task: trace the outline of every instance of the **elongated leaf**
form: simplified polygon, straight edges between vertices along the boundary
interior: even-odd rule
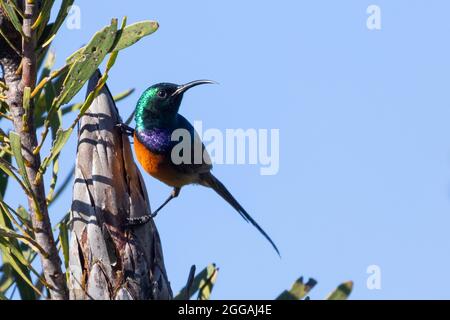
[[[9,178],[9,175],[7,174],[3,171],[1,171],[0,174],[0,196],[3,197],[6,191],[7,186]],[[3,160],[9,163],[10,163],[11,159],[11,156],[7,153],[5,153],[2,158],[3,158]]]
[[[53,82],[53,86],[55,93],[55,97],[56,97],[62,94],[61,93],[64,87],[63,85],[66,78],[70,70],[70,68],[66,68],[59,74],[60,75],[51,82]]]
[[[36,295],[33,289],[29,285],[31,282],[30,270],[23,264],[22,264],[16,260],[18,259],[11,255],[11,250],[15,250],[17,256],[22,255],[21,259],[25,260],[17,239],[2,239],[0,236],[0,252],[5,269],[9,271],[14,283],[17,285],[21,298],[26,300],[35,299]],[[12,223],[8,219],[4,212],[0,209],[0,226],[10,228],[12,228]],[[2,286],[4,292],[10,287],[11,283],[10,284],[11,279],[6,278]]]
[[[140,40],[144,37],[149,35],[155,32],[160,27],[156,21],[142,21],[127,26],[122,30],[119,31],[119,37],[117,42],[113,49],[115,51],[119,51],[124,49],[134,44]]]
[[[61,4],[61,6],[55,21],[54,23],[53,30],[52,28],[53,33],[56,33],[64,21],[68,14],[69,10],[68,10],[70,6],[72,6],[74,2],[74,0],[63,0]]]
[[[188,288],[184,287],[181,290],[174,298],[174,300],[184,300],[188,298],[191,298],[202,286],[202,285],[206,283],[206,280],[211,278],[211,276],[215,274],[218,269],[214,263],[209,265],[205,268],[199,273],[197,274],[192,282],[192,285],[190,289],[189,287],[189,295],[187,295]]]
[[[5,226],[0,226],[0,237],[3,237],[17,239],[25,243],[26,244],[36,252],[39,253],[45,254],[45,252],[39,244],[33,239],[28,236],[16,233],[14,230],[10,229]]]
[[[61,109],[63,115],[64,115],[71,112],[79,110],[82,105],[82,103],[75,103],[66,106],[62,108]]]
[[[62,114],[64,115],[71,112],[79,110],[83,104],[84,103],[74,103],[61,108]],[[126,98],[132,94],[135,90],[133,87],[132,89],[128,89],[114,96],[113,98],[115,102],[118,102]]]
[[[347,281],[349,282],[345,282],[340,285],[333,291],[327,296],[326,300],[344,300],[348,299],[349,295],[350,295],[353,288],[353,282],[351,281]]]
[[[214,285],[217,279],[218,272],[218,268],[213,267],[215,268],[210,268],[207,270],[207,274],[206,278],[200,280],[199,291],[197,299],[200,300],[209,300]]]
[[[117,38],[114,45],[109,51],[119,51],[124,49],[134,44],[143,38],[155,32],[160,27],[156,21],[150,21],[148,20],[135,23],[125,27],[124,29],[117,32]],[[84,47],[78,50],[68,57],[66,61],[70,64],[79,59],[82,54]]]
[[[22,28],[22,24],[20,21],[15,9],[14,10],[14,5],[11,0],[1,0],[1,5],[6,14],[16,30],[24,37],[24,34]]]
[[[72,128],[73,129],[78,122],[79,120],[90,107],[92,103],[99,93],[105,84],[108,78],[108,73],[107,73],[109,69],[107,67],[106,73],[99,79],[97,84],[93,91],[90,92],[85,100],[83,104],[80,108],[80,110],[77,117],[72,124],[70,128]]]
[[[39,83],[45,78],[49,76],[56,61],[56,56],[54,52],[50,51],[45,61],[42,71],[41,71],[39,79],[37,83]]]
[[[27,188],[26,187],[20,179],[14,172],[12,165],[8,162],[7,162],[2,158],[0,158],[0,169],[1,169],[3,173],[7,174],[8,176],[14,178],[23,188]]]
[[[60,186],[56,191],[54,195],[51,199],[47,199],[49,200],[49,205],[50,205],[55,202],[58,198],[71,183],[74,176],[75,169],[75,165],[73,165],[70,171],[65,178]]]
[[[35,104],[34,110],[34,114],[35,124],[37,128],[41,125],[39,122],[43,115],[49,108],[54,98],[54,94],[52,91],[53,87],[51,81],[44,86],[44,90],[42,90]],[[54,65],[56,60],[56,56],[53,52],[49,52],[43,68],[40,75],[39,83],[45,78],[49,76]]]
[[[14,280],[13,271],[11,267],[8,263],[3,261],[2,270],[2,276],[0,279],[0,294],[4,294],[14,283]]]
[[[49,190],[47,194],[47,203],[49,203],[53,198],[53,197],[58,179],[59,165],[59,158],[60,157],[56,156],[53,162],[52,178],[51,178]]]
[[[113,96],[114,101],[117,102],[118,102],[126,98],[132,94],[133,94],[135,90],[134,88],[131,88],[124,91],[117,94],[118,95]]]
[[[5,219],[9,220],[22,234],[29,236],[29,234],[22,227],[24,224],[16,220],[12,213],[14,213],[18,218],[17,212],[13,212],[15,211],[10,209],[13,209],[8,205],[1,199],[0,200],[0,209],[3,213],[5,215]],[[14,229],[8,225],[4,225],[7,226],[10,230]]]
[[[55,0],[45,0],[40,10],[40,17],[39,17],[41,20],[38,27],[37,28],[37,37],[39,40],[44,31],[47,25],[51,14],[51,10],[53,6]]]
[[[57,78],[50,82],[45,85],[45,90],[41,94],[37,100],[37,104],[36,108],[40,110],[46,110],[48,113],[53,104],[55,98],[61,93],[62,87],[63,82],[68,73],[69,69],[67,67]],[[44,123],[45,120],[47,120],[47,114],[42,114],[35,115],[35,124],[36,128],[40,128]],[[48,121],[52,124],[54,120],[54,117],[59,116],[54,114]]]
[[[26,282],[28,290],[30,287],[31,279],[29,276],[30,272],[37,276],[39,281],[48,287],[48,285],[38,272],[35,270],[31,264],[37,255],[36,251],[32,251],[29,246],[19,244],[16,238],[5,238],[0,235],[0,251],[3,255],[3,260],[8,259],[8,261],[11,265],[19,274],[20,278],[23,278],[23,274],[28,275],[26,279],[22,279]],[[0,226],[10,226],[11,222],[8,221],[4,215],[0,215]],[[22,273],[16,270],[16,266],[22,267]],[[31,287],[36,292],[36,288]]]
[[[66,18],[68,14],[70,6],[72,6],[74,2],[74,0],[62,0],[62,2],[56,18],[54,22],[55,23],[50,24],[48,29],[45,25],[43,30],[38,33],[42,34],[41,38],[39,42],[39,46],[41,46],[45,43],[47,42],[54,37],[59,29]]]
[[[59,150],[57,155],[53,159],[53,163],[52,178],[50,183],[50,187],[47,196],[47,201],[51,200],[53,196],[58,178],[59,166],[59,154],[61,150]],[[62,112],[59,108],[50,120],[50,126],[52,134],[53,142],[58,138],[58,131],[62,129]],[[67,140],[70,136],[70,132],[68,134]],[[52,86],[51,82],[49,86]],[[68,141],[66,140],[64,144]]]
[[[21,186],[29,196],[33,199],[35,214],[38,219],[42,219],[42,214],[40,211],[39,204],[34,193],[32,191],[31,185],[26,172],[25,162],[21,152],[21,143],[19,135],[13,131],[11,131],[9,136],[11,148],[16,161],[19,168],[19,173],[21,174],[23,181],[21,180],[11,172],[9,173],[5,171],[8,174],[12,173]],[[0,167],[4,171],[3,163]]]
[[[276,299],[277,300],[299,300],[304,298],[311,290],[317,283],[317,281],[311,278],[307,281],[309,282],[304,283],[303,278],[304,277],[300,277],[299,279],[295,281],[290,290],[286,290],[281,293]]]
[[[114,19],[110,25],[97,32],[87,46],[83,50],[80,56],[74,62],[64,82],[62,91],[58,99],[58,104],[61,105],[69,102],[78,92],[96,70],[108,53],[115,41],[117,29],[117,20]]]
[[[29,213],[23,206],[19,206],[17,209],[16,213],[19,218],[23,224],[24,225],[29,229],[31,230],[32,228],[31,218]],[[11,208],[10,209],[11,211]]]
[[[3,254],[2,259],[7,261],[18,275],[35,293],[40,294],[40,292],[34,285],[31,279],[30,275],[28,271],[32,269],[31,265],[29,265],[20,252],[20,251],[4,238],[0,237],[0,250]],[[30,295],[29,300],[36,296],[34,295]],[[22,260],[22,262],[19,261]]]
[[[127,125],[129,125],[133,120],[135,116],[135,110],[133,110],[133,111],[126,120],[125,123]]]
[[[64,219],[59,225],[59,238],[63,254],[65,267],[66,268],[66,272],[68,275],[69,265],[69,235],[67,223],[67,219]]]
[[[50,164],[59,154],[64,146],[67,142],[73,130],[74,129],[70,128],[66,130],[58,129],[60,130],[58,130],[52,147],[50,151],[50,155],[43,160],[41,166],[40,172],[44,173],[46,169]]]
[[[15,158],[19,171],[19,172],[22,177],[24,183],[29,190],[31,190],[31,185],[26,172],[26,168],[24,159],[22,155],[21,146],[21,142],[19,134],[13,131],[11,131],[9,135],[11,149]]]

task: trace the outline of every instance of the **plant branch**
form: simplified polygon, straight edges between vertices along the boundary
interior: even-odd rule
[[[14,131],[21,136],[22,154],[26,164],[26,174],[31,184],[31,191],[34,197],[28,197],[28,201],[32,219],[32,224],[35,234],[35,240],[45,253],[40,253],[41,262],[44,275],[52,299],[68,299],[68,293],[65,274],[61,271],[61,263],[53,235],[49,218],[43,181],[35,182],[41,162],[40,155],[32,152],[37,145],[37,140],[33,117],[33,102],[31,98],[28,108],[26,101],[24,104],[24,92],[35,89],[37,66],[36,49],[36,36],[32,26],[36,19],[39,4],[37,0],[24,0],[23,38],[21,42],[22,50],[22,58],[6,43],[0,43],[0,49],[7,48],[8,50],[1,51],[0,61],[2,65],[6,84],[9,88],[7,95],[7,101],[13,121]],[[7,28],[3,28],[7,19],[4,14],[0,19],[0,26],[9,39],[16,47],[20,47],[20,35],[8,28],[9,32],[5,32]],[[17,72],[22,64],[22,74]]]

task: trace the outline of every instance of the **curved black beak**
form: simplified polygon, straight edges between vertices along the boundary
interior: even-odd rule
[[[173,91],[172,97],[177,96],[184,93],[186,91],[196,86],[204,84],[217,84],[217,82],[210,80],[195,80],[197,81],[192,81],[182,85],[178,86],[178,87],[174,93]]]

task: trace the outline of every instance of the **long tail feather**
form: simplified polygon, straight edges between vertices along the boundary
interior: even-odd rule
[[[250,223],[268,240],[279,256],[280,256],[279,250],[273,241],[268,235],[258,224],[246,211],[238,202],[220,181],[210,173],[205,173],[200,176],[202,184],[206,186],[210,187],[232,206],[241,216],[245,220]]]

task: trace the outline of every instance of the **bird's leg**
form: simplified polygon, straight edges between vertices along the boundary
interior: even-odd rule
[[[180,192],[181,188],[177,187],[174,187],[170,195],[158,209],[154,212],[151,215],[152,218],[156,217],[156,216],[161,209],[166,205],[173,199],[177,197],[179,197],[178,196]]]
[[[155,218],[159,211],[171,200],[175,198],[179,195],[181,188],[175,187],[174,187],[170,195],[166,200],[156,211],[149,215],[145,215],[140,217],[135,217],[131,218],[131,217],[127,218],[127,225],[130,226],[137,226],[145,224],[151,220],[149,219]]]
[[[119,128],[123,134],[130,136],[132,136],[134,133],[134,129],[124,123],[117,123],[115,126]]]

